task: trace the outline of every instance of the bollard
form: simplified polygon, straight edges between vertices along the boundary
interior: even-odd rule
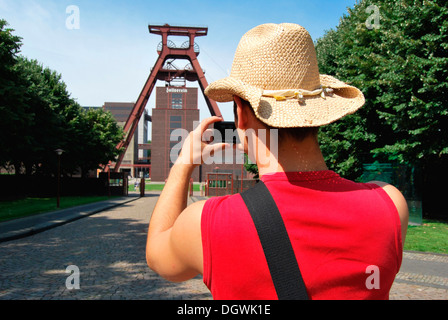
[[[141,178],[140,185],[140,197],[144,197],[145,195],[145,179],[143,178]]]

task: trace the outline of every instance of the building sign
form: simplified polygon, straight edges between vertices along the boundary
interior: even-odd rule
[[[174,88],[170,87],[172,88],[167,88],[166,91],[168,93],[186,93],[189,91],[185,88]]]

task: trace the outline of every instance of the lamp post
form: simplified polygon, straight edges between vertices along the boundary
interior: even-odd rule
[[[60,177],[61,171],[60,173],[61,161],[61,156],[64,151],[65,150],[59,149],[55,150],[55,151],[58,157],[58,162],[57,179],[57,208],[61,207],[60,206]]]
[[[110,173],[111,167],[110,163],[107,165],[108,169],[108,195],[109,199],[111,197],[110,182]]]

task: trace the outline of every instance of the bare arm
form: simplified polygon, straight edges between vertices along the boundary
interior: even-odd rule
[[[192,278],[202,272],[202,257],[201,222],[202,209],[205,202],[199,202],[187,207],[187,200],[188,186],[193,170],[203,162],[202,154],[211,154],[215,150],[221,150],[228,145],[219,143],[213,145],[202,142],[202,136],[209,125],[223,119],[216,117],[212,117],[203,121],[199,127],[192,132],[186,140],[178,159],[172,168],[164,188],[155,207],[151,218],[147,236],[146,257],[148,266],[166,279],[173,281],[184,281]]]
[[[401,224],[402,241],[404,245],[408,226],[409,217],[409,213],[406,199],[398,189],[391,185],[387,183],[379,181],[373,181],[371,182],[381,187],[389,196],[394,203],[397,209],[400,218]]]

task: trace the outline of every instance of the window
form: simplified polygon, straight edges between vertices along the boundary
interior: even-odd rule
[[[182,109],[183,101],[183,94],[176,93],[172,93],[171,96],[171,105],[172,109]]]
[[[181,122],[182,120],[182,116],[170,116],[170,121],[173,122]]]
[[[171,132],[174,129],[182,128],[182,116],[170,116],[170,126]]]
[[[173,129],[182,128],[182,126],[181,122],[170,122],[170,129]]]
[[[209,187],[212,188],[227,188],[227,181],[225,180],[209,180]]]

